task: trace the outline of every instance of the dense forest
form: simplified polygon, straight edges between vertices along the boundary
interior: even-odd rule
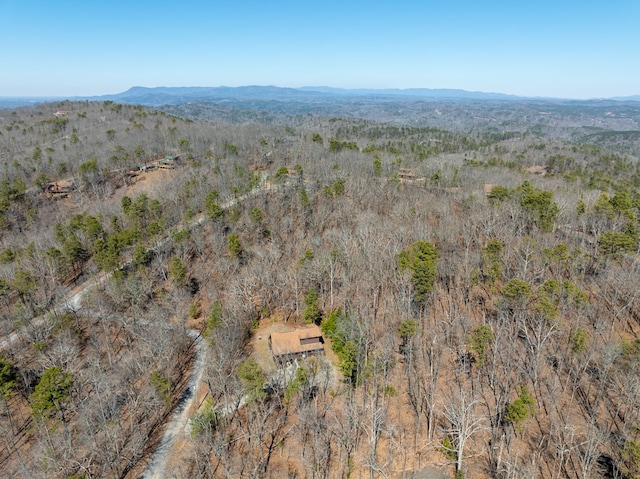
[[[257,478],[640,478],[640,255],[640,174],[637,130],[594,128],[590,117],[578,128],[517,120],[499,126],[486,120],[495,107],[463,123],[464,105],[451,106],[454,116],[433,124],[314,114],[270,118],[243,110],[234,118],[197,120],[199,111],[164,111],[106,101],[52,103],[0,111],[0,466],[3,477],[87,479],[148,477]],[[321,326],[327,352],[278,367],[266,348],[269,331],[312,323]],[[162,440],[178,413],[189,416],[168,447]]]

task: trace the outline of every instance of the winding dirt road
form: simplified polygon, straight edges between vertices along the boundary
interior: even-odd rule
[[[186,332],[196,343],[196,355],[191,376],[180,403],[176,407],[168,423],[162,440],[143,475],[144,479],[164,479],[166,465],[176,441],[179,436],[188,432],[189,417],[197,397],[197,391],[202,379],[205,367],[207,354],[206,344],[202,339],[199,331],[190,329]],[[92,312],[83,309],[83,299],[92,289],[105,284],[115,271],[102,273],[89,279],[68,294],[53,311],[60,314],[71,311],[76,313],[82,311],[82,314],[93,315]],[[262,172],[260,182],[253,189],[244,195],[229,200],[221,205],[221,209],[227,209],[262,191],[267,191],[281,187],[276,187],[265,184],[269,174]],[[27,325],[23,329],[14,332],[0,342],[0,350],[4,349],[23,338],[27,331]],[[203,212],[185,228],[190,229],[198,227],[205,223],[207,217]],[[157,251],[171,240],[171,235],[167,235],[147,251],[151,252]],[[41,316],[31,321],[31,327],[41,325],[46,320],[45,316]],[[122,263],[116,271],[121,270],[129,266],[130,260]],[[104,318],[109,320],[109,315]]]

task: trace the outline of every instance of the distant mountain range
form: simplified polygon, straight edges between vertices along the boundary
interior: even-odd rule
[[[193,102],[235,103],[258,102],[342,103],[367,99],[368,102],[408,100],[417,101],[534,101],[640,101],[640,95],[596,100],[576,100],[552,98],[530,97],[453,89],[434,89],[422,88],[400,89],[347,89],[318,86],[291,88],[271,86],[209,87],[147,87],[135,86],[124,92],[115,94],[86,97],[0,97],[0,107],[8,108],[52,101],[69,100],[113,101],[119,103],[138,104],[154,107],[166,105],[176,105]]]
[[[141,104],[150,106],[173,105],[196,101],[200,102],[249,101],[281,101],[326,102],[365,99],[372,101],[422,100],[455,101],[602,101],[608,99],[578,100],[538,97],[529,97],[489,92],[470,91],[458,89],[437,89],[421,88],[399,89],[346,89],[321,86],[310,86],[298,88],[253,85],[236,87],[147,87],[135,86],[122,93],[88,98],[94,100],[111,100],[119,102]],[[635,96],[610,98],[615,101],[640,101],[640,95]]]
[[[260,101],[295,101],[308,103],[321,102],[341,102],[356,99],[366,99],[370,101],[401,100],[427,100],[431,99],[456,101],[473,100],[481,101],[494,100],[526,100],[531,98],[496,93],[474,92],[452,89],[345,89],[320,86],[313,87],[290,88],[271,86],[211,87],[160,87],[150,88],[136,86],[122,93],[91,98],[98,100],[110,100],[118,102],[142,104],[150,106],[173,105],[189,102]]]
[[[303,87],[298,90],[348,96],[370,96],[393,97],[393,98],[402,97],[414,98],[461,99],[490,100],[521,100],[527,98],[524,97],[499,93],[491,93],[474,91],[470,91],[459,89],[435,89],[421,88],[399,89],[347,89],[320,86],[316,87]]]
[[[640,101],[640,95],[636,95],[632,96],[620,97],[615,97],[611,98],[612,100],[619,101]]]

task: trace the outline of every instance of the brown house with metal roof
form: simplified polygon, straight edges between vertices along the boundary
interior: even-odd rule
[[[315,355],[324,354],[324,339],[321,331],[319,327],[315,325],[309,325],[309,326],[288,332],[275,332],[270,335],[269,340],[269,345],[272,353],[275,359],[280,362],[285,362],[294,359],[303,358],[309,355]]]

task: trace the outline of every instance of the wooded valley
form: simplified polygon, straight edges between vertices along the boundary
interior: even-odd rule
[[[152,478],[149,469],[172,416],[192,400],[189,420],[169,452],[162,477],[241,478],[640,478],[640,224],[640,177],[637,110],[612,105],[554,128],[545,118],[529,122],[530,105],[498,114],[499,106],[470,105],[465,121],[465,104],[431,110],[434,121],[402,121],[397,111],[379,109],[385,120],[309,113],[276,117],[238,112],[242,121],[216,118],[172,107],[168,112],[108,101],[52,103],[0,111],[0,466],[4,478]],[[318,324],[324,336],[326,354],[294,361],[292,377],[283,382],[265,345],[270,329]],[[205,365],[196,389],[189,382],[200,357]]]

